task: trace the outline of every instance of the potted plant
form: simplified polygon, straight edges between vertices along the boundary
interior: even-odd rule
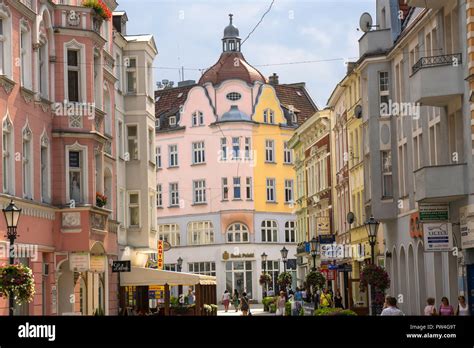
[[[85,0],[82,2],[82,6],[94,9],[95,13],[102,19],[104,20],[108,20],[112,17],[112,13],[105,3],[101,0]]]
[[[285,289],[286,290],[288,286],[292,283],[292,277],[290,273],[288,272],[282,272],[278,277],[277,282],[281,289]]]
[[[33,299],[35,292],[34,277],[31,269],[23,264],[16,264],[12,265],[3,265],[0,269],[0,296],[7,298],[12,296],[15,300],[17,304],[30,303]]]
[[[324,287],[326,283],[326,279],[322,273],[323,272],[316,271],[312,271],[306,275],[306,284],[316,289],[320,289]]]
[[[262,303],[264,307],[264,311],[269,311],[270,309],[271,304],[272,304],[276,302],[276,298],[274,297],[265,297],[264,299],[263,297]]]
[[[104,195],[98,192],[96,194],[96,205],[99,207],[104,207],[107,203],[107,196]]]
[[[353,311],[346,309],[345,310],[341,308],[332,308],[328,307],[330,308],[321,308],[314,311],[314,315],[317,316],[356,316],[357,314]]]
[[[265,285],[271,284],[272,280],[272,277],[268,274],[265,273],[264,275],[263,272],[260,276],[259,281],[260,285],[264,286]]]
[[[375,294],[375,303],[378,308],[382,306],[385,300],[385,290],[390,287],[390,279],[388,274],[383,267],[378,266],[373,264],[370,264],[365,266],[361,272],[360,277],[360,291],[366,291],[369,285],[371,285]]]

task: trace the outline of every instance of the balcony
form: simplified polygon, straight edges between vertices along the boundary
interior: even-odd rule
[[[462,53],[428,57],[421,58],[413,67],[410,79],[413,101],[422,105],[442,107],[446,105],[450,99],[463,94],[463,82]]]
[[[411,7],[429,8],[434,9],[438,9],[442,7],[446,2],[446,0],[407,0],[407,5]]]
[[[382,30],[373,30],[365,33],[359,40],[359,53],[360,57],[361,57],[367,54],[371,54],[382,53],[386,51],[391,47],[392,43],[391,33],[390,29],[384,29]]]
[[[466,164],[450,164],[452,165],[429,166],[418,169],[415,173],[415,181],[416,185],[415,200],[419,202],[447,202],[456,200],[468,194],[468,176]]]

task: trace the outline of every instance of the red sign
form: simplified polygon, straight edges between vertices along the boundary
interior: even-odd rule
[[[157,252],[157,269],[162,270],[163,270],[164,266],[164,248],[163,241],[161,240],[158,241]]]
[[[419,213],[420,212],[415,212],[410,215],[410,235],[412,238],[423,237],[423,225],[420,220]]]
[[[336,274],[336,270],[334,270],[322,269],[321,271],[324,275],[327,281],[330,281],[335,280]]]

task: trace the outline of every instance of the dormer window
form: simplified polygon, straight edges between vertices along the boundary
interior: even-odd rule
[[[169,125],[171,126],[175,126],[176,124],[176,116],[172,116],[170,117],[169,118]]]
[[[264,123],[273,124],[274,124],[275,120],[274,119],[274,111],[270,109],[266,109],[265,111],[264,109]]]
[[[155,121],[155,131],[158,131],[160,128],[160,124],[161,126],[160,121],[160,120],[158,117]]]
[[[290,114],[292,123],[295,124],[296,124],[298,120],[297,119],[296,113],[293,111],[291,111]]]
[[[204,125],[204,116],[202,112],[198,111],[197,111],[192,114],[192,126],[200,126]]]
[[[235,92],[231,92],[226,95],[226,98],[231,101],[236,101],[240,100],[242,96],[241,95],[240,93]]]

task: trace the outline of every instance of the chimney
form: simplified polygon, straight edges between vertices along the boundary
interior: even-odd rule
[[[273,75],[269,77],[269,83],[272,85],[278,85],[279,83],[279,76],[275,73],[273,73]]]
[[[356,62],[348,62],[347,65],[347,74],[350,74],[352,72],[356,65]]]

